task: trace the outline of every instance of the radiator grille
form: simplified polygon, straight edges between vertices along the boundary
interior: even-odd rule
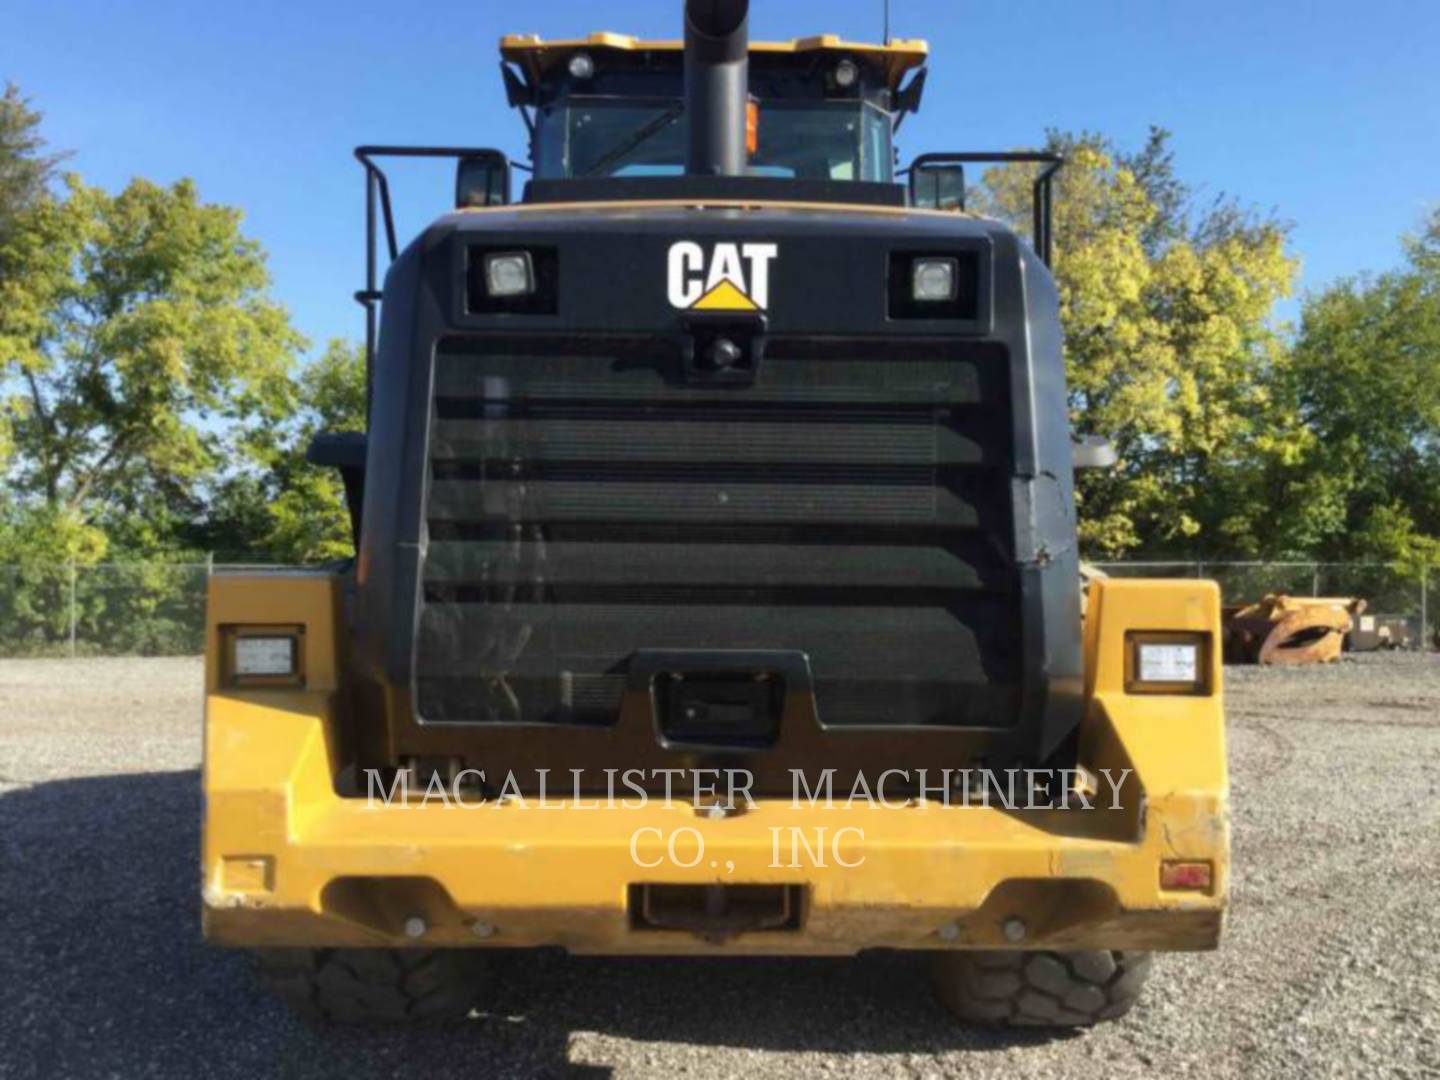
[[[810,657],[821,721],[830,726],[896,724],[1005,726],[1017,708],[1019,608],[1011,552],[1009,377],[1004,349],[986,342],[772,340],[753,387],[692,387],[681,380],[678,350],[663,341],[618,339],[481,338],[446,342],[436,355],[426,505],[428,538],[416,659],[416,713],[427,722],[612,723],[636,649],[799,649]]]

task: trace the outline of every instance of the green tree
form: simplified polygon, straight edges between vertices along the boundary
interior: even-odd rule
[[[1285,226],[1221,200],[1200,215],[1192,212],[1193,192],[1176,177],[1165,131],[1153,128],[1143,150],[1128,158],[1100,135],[1050,133],[1048,147],[1066,156],[1055,203],[1056,272],[1064,329],[1072,421],[1077,430],[1110,436],[1122,459],[1115,471],[1082,474],[1078,482],[1082,544],[1093,555],[1205,550],[1216,557],[1257,550],[1256,515],[1262,507],[1254,461],[1292,452],[1305,433],[1275,410],[1271,384],[1287,359],[1283,340],[1269,321],[1273,305],[1290,290],[1296,264],[1286,251]],[[1028,222],[1032,173],[1024,165],[989,170],[978,200],[983,208],[1024,228]]]
[[[47,186],[60,155],[44,155],[45,140],[38,134],[41,114],[31,108],[16,86],[7,83],[4,92],[0,97],[0,240],[8,235],[14,227],[16,217],[45,195]]]
[[[0,282],[20,271],[7,253],[19,216],[47,194],[47,186],[59,157],[43,154],[45,143],[38,130],[42,114],[32,109],[13,84],[7,84],[0,98]],[[13,454],[13,433],[8,416],[0,410],[0,473],[5,470]],[[0,492],[0,522],[9,508],[8,492]],[[0,536],[0,548],[7,542]]]
[[[295,437],[291,440],[287,457],[277,472],[279,494],[267,504],[269,527],[265,541],[280,561],[302,563],[346,557],[353,549],[350,521],[345,505],[343,486],[336,469],[315,467],[304,460],[304,452],[314,435],[322,432],[365,431],[365,364],[363,348],[340,341],[332,341],[324,354],[305,368],[300,379],[300,409]]]
[[[253,450],[257,467],[227,476],[213,501],[209,546],[282,563],[311,563],[346,557],[354,550],[342,482],[335,470],[312,465],[304,458],[311,439],[319,433],[365,430],[365,366],[363,348],[335,339],[323,354],[302,369],[296,385],[297,410],[284,427],[263,432]]]
[[[64,198],[42,198],[20,213],[0,250],[0,263],[10,268],[0,283],[0,372],[5,420],[13,450],[6,472],[14,498],[10,518],[39,517],[97,535],[99,551],[109,544],[150,553],[174,546],[187,523],[199,515],[217,475],[243,461],[258,432],[281,425],[294,408],[291,364],[303,341],[291,327],[286,312],[267,295],[268,277],[260,248],[240,232],[240,214],[231,208],[202,204],[189,180],[167,188],[139,179],[114,196],[69,176]]]
[[[1391,272],[1343,280],[1307,300],[1286,384],[1289,398],[1313,439],[1305,457],[1271,473],[1272,503],[1278,514],[1302,523],[1328,558],[1384,559],[1412,566],[1440,561],[1440,210],[1435,210],[1418,235],[1405,240],[1405,264]]]

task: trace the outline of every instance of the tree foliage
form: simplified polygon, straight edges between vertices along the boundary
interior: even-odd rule
[[[1165,131],[1154,130],[1141,153],[1128,158],[1104,137],[1051,133],[1048,147],[1066,156],[1055,199],[1056,270],[1065,335],[1071,414],[1077,430],[1110,436],[1122,461],[1114,471],[1082,474],[1079,481],[1082,543],[1095,555],[1182,550],[1227,554],[1253,549],[1256,505],[1247,493],[1253,461],[1290,451],[1289,441],[1303,437],[1284,416],[1277,425],[1269,386],[1286,359],[1283,339],[1269,320],[1274,303],[1289,292],[1295,271],[1283,225],[1221,200],[1197,214],[1193,192],[1176,177]],[[1008,166],[989,171],[981,197],[986,208],[1024,228],[1029,215],[1031,175],[1026,166]]]
[[[18,216],[43,196],[54,169],[61,156],[44,154],[45,141],[38,132],[42,114],[32,109],[13,84],[7,84],[0,98],[0,241],[10,234]],[[0,273],[6,269],[0,264]]]
[[[359,431],[365,430],[364,350],[336,340],[324,355],[306,369],[301,380],[302,413],[279,495],[269,506],[270,527],[267,537],[268,544],[283,561],[309,562],[346,557],[353,551],[350,519],[345,506],[343,486],[335,469],[317,467],[301,460],[303,449],[315,434],[326,432]]]
[[[13,84],[7,84],[0,98],[0,283],[22,270],[8,253],[20,215],[46,195],[46,187],[58,157],[43,154],[45,143],[38,131],[42,114],[32,109]],[[0,472],[11,462],[14,449],[10,419],[0,410]],[[4,494],[0,492],[0,510],[7,505]]]
[[[343,487],[335,470],[308,464],[304,455],[312,438],[319,433],[365,430],[365,368],[363,348],[335,339],[322,355],[302,369],[296,384],[296,409],[283,428],[270,431],[255,452],[261,467],[230,476],[216,496],[211,524],[212,546],[282,563],[312,563],[346,557],[353,552],[350,521],[345,505]]]
[[[291,368],[302,340],[291,327],[285,310],[267,296],[268,276],[258,244],[242,235],[238,211],[202,203],[188,180],[166,188],[139,179],[114,196],[70,176],[64,198],[42,198],[21,213],[0,250],[0,262],[10,268],[0,283],[0,375],[3,379],[3,413],[13,450],[7,471],[16,513],[93,532],[124,547],[153,551],[169,547],[181,526],[199,514],[218,475],[243,460],[256,432],[281,423],[294,409]]]
[[[39,116],[12,86],[0,100],[0,474],[0,647],[9,652],[101,648],[107,651],[170,652],[195,649],[204,571],[192,565],[207,549],[301,561],[349,551],[338,482],[303,463],[303,447],[314,429],[357,426],[363,407],[363,375],[355,350],[338,344],[297,375],[296,361],[304,343],[269,293],[269,280],[260,246],[242,233],[237,210],[203,203],[189,180],[164,187],[139,179],[114,195],[69,176],[58,189],[38,129]]]
[[[1271,473],[1269,491],[1276,514],[1302,522],[1307,543],[1335,558],[1383,559],[1413,566],[1440,561],[1440,209],[1431,213],[1420,234],[1405,241],[1405,264],[1390,272],[1341,281],[1307,300],[1283,393],[1312,438],[1304,456]]]

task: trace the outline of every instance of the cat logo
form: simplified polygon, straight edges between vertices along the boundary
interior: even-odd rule
[[[700,244],[690,241],[680,241],[670,247],[668,257],[668,298],[672,306],[680,309],[700,311],[762,311],[768,307],[769,272],[771,263],[778,255],[778,245],[773,243],[716,243],[708,255]]]

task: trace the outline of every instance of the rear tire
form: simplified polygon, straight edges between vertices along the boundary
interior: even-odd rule
[[[1135,951],[956,951],[937,954],[933,971],[937,996],[956,1016],[965,1022],[995,1025],[1067,1027],[1086,1026],[1124,1016],[1137,1001],[1151,968],[1151,953]]]
[[[299,1015],[311,1021],[344,1024],[389,1024],[428,1021],[454,1021],[464,1019],[477,996],[480,972],[479,959],[474,953],[456,950],[320,949],[286,948],[255,951],[261,978]]]

